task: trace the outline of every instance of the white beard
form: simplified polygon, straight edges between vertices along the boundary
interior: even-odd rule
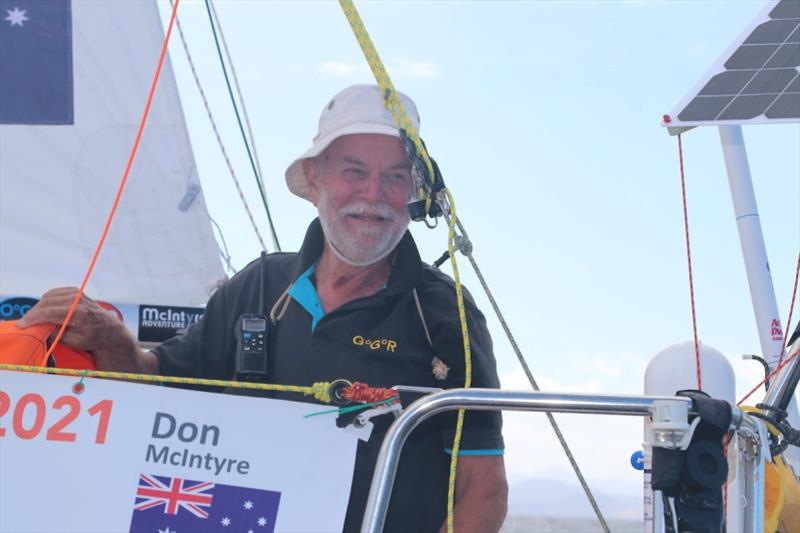
[[[392,252],[402,238],[410,221],[409,215],[404,211],[400,216],[386,204],[375,205],[364,202],[354,202],[344,207],[337,213],[331,212],[328,195],[323,188],[320,192],[318,207],[319,216],[323,231],[327,240],[336,256],[345,263],[352,266],[368,266],[384,258]],[[344,221],[347,216],[354,214],[367,214],[379,216],[389,219],[391,223],[388,228],[377,227],[365,229],[358,234],[353,234],[346,225]]]

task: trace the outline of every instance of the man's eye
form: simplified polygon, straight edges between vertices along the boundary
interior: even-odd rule
[[[351,168],[347,168],[344,170],[344,174],[348,176],[359,177],[363,176],[365,174],[364,173],[363,169],[352,167]]]
[[[401,182],[403,183],[409,181],[409,176],[405,174],[401,173],[393,173],[389,175],[389,179],[392,181],[397,182]]]

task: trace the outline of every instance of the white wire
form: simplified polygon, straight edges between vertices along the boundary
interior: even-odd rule
[[[671,512],[672,519],[673,523],[673,528],[675,533],[679,533],[678,524],[678,520],[676,508],[675,503],[673,497],[669,497],[668,500]]]

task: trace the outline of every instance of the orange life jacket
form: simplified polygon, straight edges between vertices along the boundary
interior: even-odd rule
[[[0,325],[0,363],[33,366],[96,370],[94,358],[87,352],[76,350],[59,343],[47,361],[45,355],[56,330],[56,326],[52,324],[41,324],[22,329],[16,326],[17,321],[2,321]]]

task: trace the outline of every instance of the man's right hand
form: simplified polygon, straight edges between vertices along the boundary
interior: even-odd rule
[[[65,345],[92,353],[99,370],[145,373],[158,373],[158,362],[155,356],[140,349],[134,336],[116,316],[102,307],[84,294],[81,298],[61,340]],[[72,287],[53,289],[45,293],[39,302],[26,313],[17,323],[18,327],[23,328],[43,323],[62,325],[79,289]]]

